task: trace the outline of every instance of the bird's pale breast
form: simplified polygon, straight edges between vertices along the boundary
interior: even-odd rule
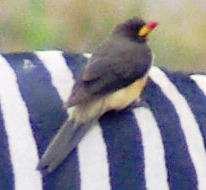
[[[109,94],[106,98],[105,96],[105,100],[104,104],[106,108],[106,111],[111,110],[121,110],[128,106],[133,102],[138,99],[146,83],[148,77],[147,74],[146,75],[142,77],[143,78],[137,80],[128,86],[117,91],[111,94]]]

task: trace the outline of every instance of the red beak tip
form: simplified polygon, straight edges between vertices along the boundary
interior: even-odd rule
[[[159,23],[158,21],[152,21],[148,23],[148,26],[152,29],[153,29],[160,24]]]

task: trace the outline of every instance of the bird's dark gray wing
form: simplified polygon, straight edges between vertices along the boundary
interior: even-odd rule
[[[93,65],[89,68],[89,72],[91,73],[95,73],[96,74],[92,74],[92,78],[89,79],[91,80],[84,80],[83,83],[85,88],[90,94],[95,95],[102,95],[115,91],[128,85],[134,81],[132,78],[132,80],[128,77],[129,78],[124,78],[124,73],[122,72],[129,72],[127,71],[123,71],[125,70],[118,66],[121,61],[124,61],[122,60],[117,59],[115,60],[111,60],[107,58],[105,58],[101,60],[101,64],[102,70],[100,71],[97,67],[99,66]]]
[[[94,96],[100,96],[111,92],[114,91],[122,86],[122,82],[120,82],[120,80],[112,71],[108,66],[101,70],[94,65],[95,66],[90,67],[90,68],[89,72],[94,73],[95,73],[86,78],[86,80],[79,80],[75,83],[73,87],[72,92],[68,100],[65,104],[65,107],[71,107],[80,103],[88,100]],[[117,81],[119,81],[119,86],[117,86]],[[102,66],[105,64],[99,64]]]
[[[151,53],[146,45],[138,45],[135,43],[130,45],[125,44],[123,47],[116,44],[116,46],[112,48],[112,51],[104,55],[104,52],[98,52],[92,57],[85,70],[82,76],[83,81],[86,89],[88,89],[90,93],[95,94],[104,94],[112,92],[116,90],[127,86],[139,78],[143,77],[149,69],[151,65]]]
[[[139,43],[133,42],[127,39],[121,38],[111,38],[97,48],[92,57],[88,61],[87,65],[84,71],[81,79],[84,81],[89,81],[94,80],[102,76],[111,69],[113,73],[118,75],[122,78],[128,79],[134,72],[136,73],[138,78],[143,72],[145,75],[145,67],[147,70],[151,63],[151,53],[150,49],[146,43]]]
[[[124,43],[124,46],[120,46],[119,42],[112,42],[105,45],[101,46],[101,48],[95,52],[88,62],[88,63],[79,81],[76,82],[73,88],[72,93],[66,105],[70,107],[75,105],[88,99],[94,95],[99,96],[104,95],[125,87],[129,85],[139,78],[143,77],[151,65],[151,58],[150,51],[147,45],[139,45],[135,43]],[[111,49],[111,51],[107,50]]]

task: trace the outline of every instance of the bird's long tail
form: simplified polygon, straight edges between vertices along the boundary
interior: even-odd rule
[[[85,124],[80,125],[76,125],[71,119],[67,119],[54,138],[47,148],[45,152],[39,162],[37,168],[43,175],[45,175],[55,170],[71,152],[74,148],[76,148],[78,144],[92,125],[92,121]]]

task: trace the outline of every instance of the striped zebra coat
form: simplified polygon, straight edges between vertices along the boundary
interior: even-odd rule
[[[50,141],[67,117],[66,111],[61,107],[69,96],[73,83],[80,73],[87,60],[86,56],[58,51],[42,51],[44,52],[0,54],[0,61],[0,190],[129,190],[206,190],[206,156],[205,152],[206,142],[206,76],[199,74],[188,75],[178,72],[172,72],[153,66],[149,74],[149,80],[141,98],[147,103],[147,107],[128,108],[119,112],[108,112],[96,123],[71,154],[56,171],[43,178],[36,168],[38,161]]]

